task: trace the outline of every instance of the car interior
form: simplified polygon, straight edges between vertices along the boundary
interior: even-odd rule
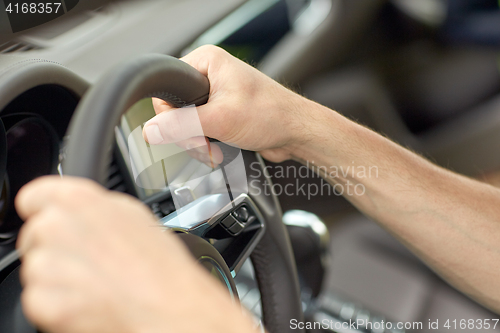
[[[270,163],[257,154],[219,143],[226,161],[214,171],[175,148],[154,151],[142,138],[142,124],[154,115],[150,97],[158,97],[178,108],[207,102],[210,82],[199,73],[176,59],[205,44],[217,45],[295,91],[362,124],[450,170],[500,186],[500,98],[500,7],[497,0],[131,0],[79,2],[68,14],[24,31],[0,35],[0,173],[2,184],[0,203],[0,333],[38,332],[23,316],[20,300],[19,258],[14,245],[22,223],[12,203],[21,186],[45,174],[75,175],[92,179],[112,190],[130,194],[148,205],[162,225],[177,232],[193,254],[271,333],[301,331],[290,327],[290,319],[341,322],[363,318],[376,322],[422,322],[451,319],[500,318],[446,283],[390,234],[366,217],[335,191],[309,195],[257,191],[242,180],[251,177],[264,179],[261,186],[296,184],[323,186],[324,181],[310,169],[305,177],[282,173],[283,168],[299,168],[298,162]],[[310,332],[436,332],[425,325],[420,330],[413,327],[385,329],[366,327],[306,330]],[[236,166],[246,168],[246,175],[233,175],[228,173]],[[9,23],[0,16],[0,32]],[[256,162],[260,169],[247,167]]]

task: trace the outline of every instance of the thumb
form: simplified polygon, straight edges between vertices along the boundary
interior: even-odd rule
[[[210,113],[214,119],[208,116],[209,110],[209,104],[197,107],[192,106],[178,109],[172,109],[158,114],[145,123],[142,134],[145,141],[152,145],[175,143],[195,137],[209,137],[219,139],[219,133],[216,119],[217,115],[213,112]]]
[[[158,114],[147,122],[144,126],[143,131],[143,136],[146,141],[153,145],[174,143],[194,137],[205,136],[200,121],[196,107],[186,107],[188,108],[177,109],[173,109],[169,111]]]

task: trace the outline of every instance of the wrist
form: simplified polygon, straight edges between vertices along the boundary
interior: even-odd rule
[[[343,137],[342,133],[348,130],[350,121],[335,111],[317,103],[300,96],[300,101],[295,103],[296,112],[296,116],[291,130],[289,143],[286,148],[290,153],[293,159],[300,161],[314,160],[318,161],[327,155],[334,158],[337,151],[332,148],[342,146]]]

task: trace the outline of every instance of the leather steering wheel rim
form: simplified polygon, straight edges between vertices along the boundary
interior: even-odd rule
[[[103,184],[114,141],[115,129],[124,113],[137,102],[146,97],[156,97],[164,100],[175,107],[205,104],[209,97],[210,87],[208,79],[191,66],[173,57],[157,54],[149,54],[140,56],[122,64],[110,71],[86,93],[76,110],[70,124],[66,158],[63,165],[63,174],[88,178]],[[248,193],[259,207],[268,225],[264,235],[251,256],[261,294],[262,310],[265,326],[270,333],[291,332],[290,320],[295,319],[301,321],[303,317],[299,292],[297,276],[293,255],[286,230],[281,220],[281,213],[277,199],[273,194],[265,195],[261,193]],[[262,164],[262,159],[254,153],[244,151],[245,164],[257,161]],[[260,177],[269,177],[263,172]]]

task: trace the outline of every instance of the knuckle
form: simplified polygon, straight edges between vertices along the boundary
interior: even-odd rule
[[[80,205],[85,205],[92,201],[96,199],[100,193],[98,187],[92,182],[88,180],[80,179],[76,180],[72,179],[67,181],[62,184],[59,188],[55,189],[56,193],[56,201],[61,204],[68,205],[74,207]]]
[[[227,52],[223,50],[223,49],[217,46],[209,44],[210,45],[204,45],[200,47],[199,48],[198,50],[203,53],[207,55],[211,55],[214,56],[220,55],[219,56]]]
[[[205,58],[209,60],[207,61],[212,64],[216,64],[218,62],[217,61],[225,59],[230,57],[230,54],[219,46],[211,45],[205,45],[200,47],[196,50]]]
[[[47,282],[53,279],[52,268],[56,260],[53,255],[49,252],[44,250],[35,250],[37,251],[32,251],[25,255],[22,260],[22,264],[20,270],[20,278],[25,286],[32,285],[43,281]]]
[[[28,242],[30,233],[31,233],[29,229],[30,229],[25,223],[21,228],[18,234],[18,236],[16,242],[16,249],[23,249],[27,243]]]
[[[18,238],[17,247],[20,248],[31,245],[27,243],[35,241],[42,243],[52,243],[60,234],[62,230],[67,224],[68,219],[63,211],[53,206],[48,208],[36,216],[28,220],[21,229]]]
[[[66,215],[62,210],[57,207],[49,207],[44,211],[32,221],[32,232],[40,236],[49,235],[57,235],[59,230],[66,224],[67,219]]]

